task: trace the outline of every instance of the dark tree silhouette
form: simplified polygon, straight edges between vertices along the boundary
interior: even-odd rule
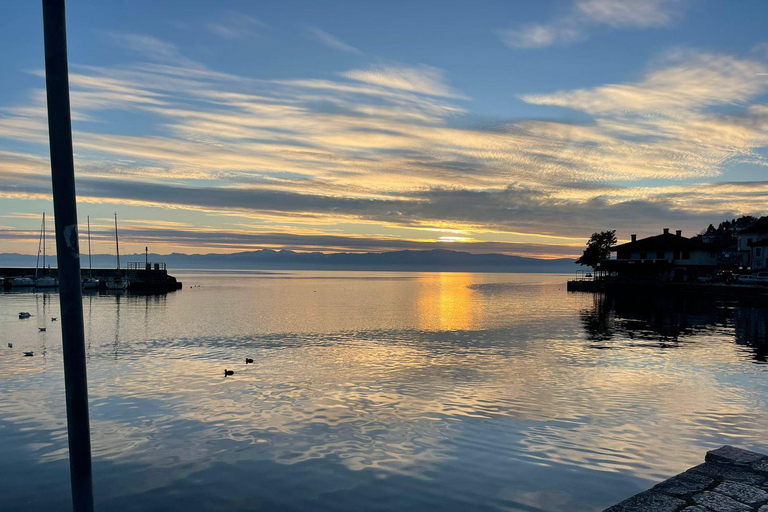
[[[616,230],[611,230],[593,233],[588,242],[583,254],[576,262],[578,264],[595,268],[599,261],[610,258],[610,248],[617,243]]]

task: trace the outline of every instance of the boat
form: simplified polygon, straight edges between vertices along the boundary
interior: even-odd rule
[[[120,267],[119,246],[118,230],[117,213],[114,214],[115,224],[116,259],[117,265],[117,275],[107,280],[105,284],[108,290],[126,290],[129,284],[128,280],[122,276],[122,272]]]
[[[53,277],[50,275],[44,275],[36,279],[35,284],[36,288],[50,288],[59,287],[58,279]],[[43,212],[41,232],[41,238],[40,245],[42,245],[43,264],[42,266],[44,272],[46,268],[46,240],[45,217],[45,213]],[[38,250],[38,256],[39,258],[40,249]],[[37,264],[36,266],[36,277],[37,275]]]
[[[28,312],[20,312],[19,315],[19,319],[26,319],[31,317],[31,314]]]
[[[32,277],[24,276],[22,277],[15,277],[10,279],[9,282],[12,287],[32,287],[35,285],[35,281]]]
[[[82,285],[83,289],[98,289],[100,285],[100,280],[93,278],[92,271],[92,259],[91,246],[90,225],[89,216],[87,217],[88,235],[89,263],[89,276],[82,279]]]

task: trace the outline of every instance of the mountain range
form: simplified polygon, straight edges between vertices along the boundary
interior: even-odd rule
[[[191,254],[173,253],[165,255],[149,254],[150,262],[165,262],[169,270],[178,269],[245,269],[348,270],[402,270],[425,271],[474,271],[497,272],[572,272],[576,269],[573,259],[540,259],[498,254],[477,254],[442,249],[428,250],[408,250],[374,253],[329,253],[263,249],[263,250],[239,252],[228,254]],[[0,267],[34,267],[36,256],[13,253],[0,253]],[[116,264],[115,255],[98,254],[92,256],[94,268],[114,268]],[[135,261],[144,262],[145,253],[121,255],[121,262]],[[81,264],[84,269],[88,267],[88,255],[81,255]],[[48,264],[53,268],[56,264],[55,257],[48,257]]]

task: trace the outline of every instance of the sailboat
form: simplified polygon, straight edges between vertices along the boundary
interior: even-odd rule
[[[87,217],[88,223],[88,238],[89,260],[89,273],[88,277],[82,279],[82,283],[83,289],[98,289],[100,284],[98,279],[93,278],[92,271],[92,259],[91,246],[90,225],[89,216]]]
[[[35,282],[36,276],[35,274],[35,278],[28,276],[24,276],[12,277],[8,279],[8,284],[12,287],[35,287]],[[40,248],[41,239],[40,238],[38,249],[38,254],[36,264],[36,274],[37,272],[37,266],[39,262]],[[42,231],[41,234],[42,237]]]
[[[57,279],[49,275],[44,275],[36,279],[35,284],[36,288],[47,288],[58,287],[59,284]],[[43,211],[41,234],[41,240],[43,259],[43,272],[46,272],[46,237],[45,218],[45,214]],[[37,265],[36,267],[36,277],[38,272]]]
[[[129,284],[127,279],[123,278],[120,266],[119,247],[118,229],[117,218],[117,213],[114,214],[115,224],[116,257],[117,261],[117,275],[106,282],[106,288],[110,290],[126,290]]]

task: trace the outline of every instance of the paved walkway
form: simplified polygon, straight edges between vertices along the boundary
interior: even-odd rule
[[[725,446],[707,453],[704,463],[659,484],[649,490],[636,495],[604,511],[611,512],[768,512],[768,456],[730,446]]]

